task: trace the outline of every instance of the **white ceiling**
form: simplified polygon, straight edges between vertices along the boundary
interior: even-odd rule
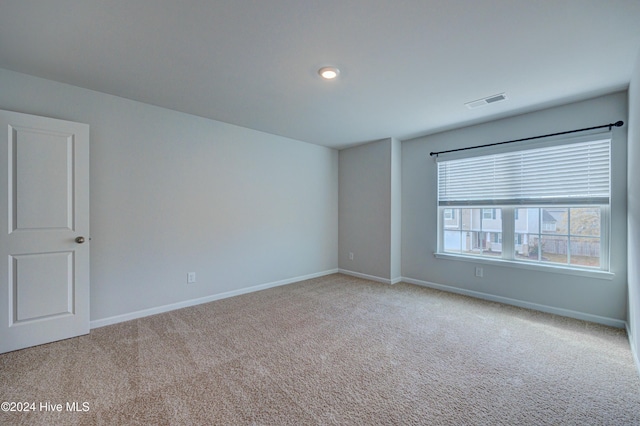
[[[640,0],[146,0],[0,0],[0,67],[312,143],[339,148],[388,137],[408,138],[627,88],[640,47]],[[470,111],[463,103],[506,91],[509,100]],[[332,82],[322,81],[316,72],[323,64],[340,67],[340,79]]]

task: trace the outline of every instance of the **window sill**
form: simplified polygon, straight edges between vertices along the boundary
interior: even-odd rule
[[[522,269],[532,270],[546,272],[580,276],[606,280],[613,280],[615,273],[599,270],[593,270],[576,268],[559,266],[548,264],[530,263],[499,259],[460,255],[448,253],[434,253],[434,256],[439,259],[443,259],[478,263]]]

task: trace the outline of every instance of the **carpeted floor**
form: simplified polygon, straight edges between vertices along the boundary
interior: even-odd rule
[[[351,424],[502,425],[640,425],[640,383],[624,331],[405,284],[390,286],[337,274],[93,330],[90,335],[0,355],[0,401],[35,403],[35,412],[12,413],[0,412],[0,424],[209,425],[243,424],[270,425]],[[60,403],[63,412],[51,411]]]

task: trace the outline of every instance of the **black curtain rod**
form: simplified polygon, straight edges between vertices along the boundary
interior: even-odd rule
[[[573,130],[531,137],[513,140],[482,145],[470,147],[454,149],[436,152],[431,152],[429,156],[437,156],[440,154],[448,153],[452,152],[468,150],[493,146],[518,142],[549,137],[573,133],[586,131],[609,127],[609,131],[614,127],[620,127],[624,125],[624,121],[618,121],[615,123],[611,123],[603,125],[592,127]]]

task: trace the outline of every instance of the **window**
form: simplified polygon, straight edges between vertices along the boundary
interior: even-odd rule
[[[502,228],[501,219],[494,220],[490,219],[485,219],[484,209],[472,208],[444,209],[445,210],[452,210],[454,216],[461,218],[454,226],[449,225],[449,221],[445,220],[444,235],[444,247],[446,252],[457,253],[466,255],[489,256],[500,256],[502,250],[501,246],[502,240]]]
[[[516,209],[520,214],[529,217],[529,229],[524,230],[516,228],[516,238],[515,255],[516,259],[524,261],[543,261],[558,264],[591,267],[600,267],[601,231],[602,222],[601,207],[533,208]]]
[[[508,261],[530,264],[546,264],[571,268],[608,270],[608,242],[610,183],[610,136],[602,134],[568,140],[538,143],[535,148],[506,151],[495,154],[461,158],[438,158],[438,175],[439,233],[438,252],[466,256],[490,257]]]
[[[483,209],[483,218],[486,219],[495,219],[496,217],[496,209]]]

